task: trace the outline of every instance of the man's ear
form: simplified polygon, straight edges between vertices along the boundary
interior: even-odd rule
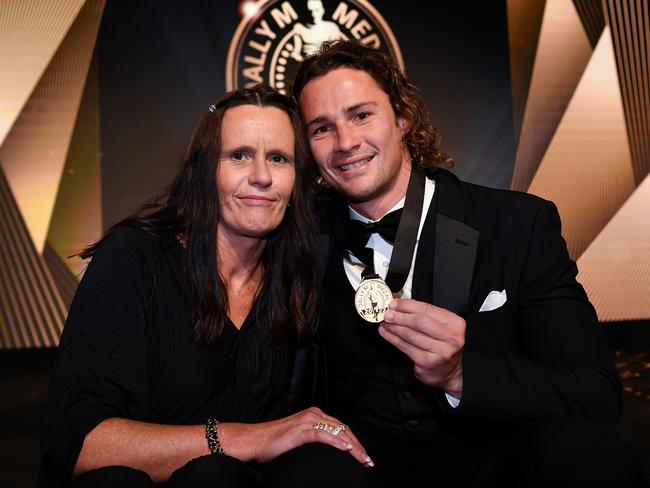
[[[397,117],[398,125],[399,125],[402,137],[406,134],[405,133],[409,128],[409,123],[404,117],[400,116]]]

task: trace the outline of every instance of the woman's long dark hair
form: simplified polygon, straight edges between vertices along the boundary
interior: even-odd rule
[[[316,310],[316,292],[317,287],[313,216],[308,181],[314,177],[305,173],[314,166],[306,162],[309,156],[303,139],[299,113],[294,102],[265,85],[258,85],[251,88],[232,91],[211,105],[199,122],[184,156],[178,173],[164,193],[145,204],[137,213],[115,225],[107,234],[120,225],[135,226],[150,234],[158,236],[173,234],[182,238],[186,248],[186,269],[190,279],[195,313],[194,338],[201,344],[212,345],[218,340],[227,322],[228,298],[224,283],[219,272],[217,254],[217,225],[220,221],[220,205],[216,185],[215,175],[221,152],[221,131],[224,114],[228,109],[243,105],[278,108],[289,116],[295,135],[295,163],[296,179],[289,206],[279,227],[269,235],[262,257],[263,277],[258,296],[264,298],[257,306],[257,317],[265,326],[270,324],[276,344],[295,344],[310,333]],[[92,257],[106,236],[86,249],[79,256],[85,259]]]

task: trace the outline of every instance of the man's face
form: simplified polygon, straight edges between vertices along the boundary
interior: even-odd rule
[[[324,180],[336,190],[343,194],[356,210],[369,218],[378,219],[405,195],[410,173],[410,158],[402,140],[403,131],[406,127],[406,120],[396,116],[388,96],[367,72],[348,68],[338,68],[308,82],[302,90],[299,101],[311,150]]]

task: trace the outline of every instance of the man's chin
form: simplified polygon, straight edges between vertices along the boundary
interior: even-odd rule
[[[376,189],[362,188],[342,188],[338,190],[341,195],[350,203],[362,203],[367,202],[376,198],[381,195],[381,191]]]
[[[368,190],[363,188],[352,188],[344,186],[334,186],[333,188],[345,198],[348,202],[353,203],[362,203],[372,199],[374,196],[374,192]]]

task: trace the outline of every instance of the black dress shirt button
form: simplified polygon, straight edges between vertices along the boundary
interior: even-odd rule
[[[411,392],[407,390],[406,390],[402,392],[402,397],[407,400],[410,400],[412,397]]]
[[[411,419],[413,420],[408,420],[406,423],[409,428],[414,429],[418,427],[419,426],[419,422],[416,420],[415,420]]]

